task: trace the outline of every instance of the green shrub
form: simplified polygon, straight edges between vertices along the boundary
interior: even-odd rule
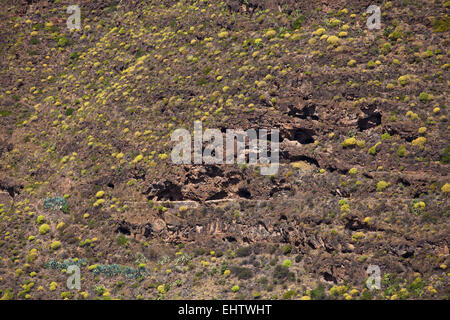
[[[251,253],[251,248],[249,247],[241,247],[236,250],[236,256],[239,257],[245,257],[250,255]]]
[[[290,244],[288,244],[284,246],[283,250],[283,254],[286,255],[290,254],[292,250],[292,248]]]
[[[282,299],[287,300],[289,300],[297,294],[297,292],[293,290],[289,290],[283,294]]]
[[[341,144],[344,148],[349,147],[351,147],[357,144],[357,142],[356,138],[352,137],[350,138],[349,138],[343,141]]]
[[[283,281],[288,280],[295,280],[295,276],[294,273],[290,272],[288,267],[281,265],[277,265],[274,269],[273,273],[273,277],[275,280],[279,280]]]
[[[429,94],[425,92],[421,92],[419,95],[419,100],[424,103],[429,101],[433,100],[433,95]]]
[[[120,234],[117,239],[117,243],[121,246],[126,246],[129,240],[125,235],[121,234]]]
[[[283,266],[284,266],[288,268],[292,266],[292,261],[289,259],[287,259],[283,261]]]
[[[39,229],[39,233],[43,235],[47,233],[50,229],[49,225],[47,224],[42,224]]]
[[[372,60],[367,63],[368,68],[372,69],[375,68],[376,65],[374,61],[372,61]]]
[[[38,224],[43,224],[41,223],[45,222],[45,217],[43,215],[39,215],[36,220],[37,225]]]
[[[6,289],[3,295],[0,299],[1,300],[10,300],[14,299],[14,295],[11,290],[11,289],[7,288],[9,289]]]
[[[7,110],[0,110],[0,116],[2,117],[6,117],[10,115],[11,113],[12,115],[12,112]]]
[[[245,267],[233,266],[231,268],[230,266],[230,271],[240,279],[244,279],[245,280],[249,279],[253,277],[253,273],[251,269]]]
[[[392,136],[387,132],[383,133],[381,136],[381,140],[383,141],[388,139]]]
[[[408,287],[408,290],[413,293],[413,295],[420,297],[423,295],[423,291],[425,286],[425,283],[419,275]]]
[[[389,34],[388,38],[393,41],[397,41],[398,39],[402,38],[403,35],[401,31],[397,29],[395,30],[391,33]]]
[[[402,75],[404,76],[400,76],[398,79],[398,83],[399,81],[400,85],[404,86],[408,84],[410,80],[410,77],[407,75]]]
[[[295,29],[300,29],[300,28],[302,25],[305,19],[305,17],[306,16],[302,15],[296,19],[292,24],[292,28]]]
[[[310,291],[310,293],[311,299],[316,300],[322,300],[324,299],[326,295],[325,294],[325,287],[321,284],[319,284],[316,288]]]
[[[448,164],[450,161],[450,147],[446,147],[443,152],[440,156],[440,162],[444,164]]]
[[[404,157],[406,154],[406,149],[405,145],[400,145],[398,149],[397,153],[399,157]]]
[[[379,181],[377,184],[376,190],[380,192],[386,189],[390,184],[388,182],[384,181]]]
[[[61,246],[61,242],[59,241],[55,241],[51,244],[51,248],[52,250],[56,250],[60,248]]]
[[[448,15],[445,16],[439,19],[433,19],[432,23],[433,31],[436,32],[447,32],[450,27],[450,17],[448,17]]]
[[[373,146],[369,148],[369,152],[371,155],[375,155],[377,151],[376,148],[382,143],[380,142],[377,143]]]
[[[101,285],[97,285],[96,287],[95,285],[95,290],[97,295],[100,296],[102,295],[107,291],[106,288]]]
[[[59,37],[58,42],[58,46],[60,47],[64,47],[70,44],[70,42],[64,34],[63,36]]]

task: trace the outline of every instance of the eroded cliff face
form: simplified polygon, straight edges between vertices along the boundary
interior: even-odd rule
[[[126,1],[81,1],[82,29],[67,31],[66,3],[43,1],[2,2],[0,13],[2,51],[0,89],[0,295],[6,298],[202,298],[230,299],[235,298],[389,299],[448,298],[449,177],[448,84],[448,4],[443,2],[392,1],[381,4],[381,30],[366,29],[368,1],[168,1]],[[171,160],[171,134],[178,127],[193,131],[195,121],[226,134],[227,129],[279,130],[279,171],[271,176],[261,175],[260,165],[175,165]],[[79,263],[85,280],[83,292],[69,292],[64,288],[66,263]],[[381,268],[382,290],[369,291],[365,283],[369,266]],[[230,289],[238,283],[241,290],[236,293]]]
[[[364,282],[367,275],[360,265],[350,263],[354,259],[358,260],[362,255],[372,263],[382,265],[387,269],[406,274],[423,273],[430,269],[425,260],[430,251],[439,252],[444,255],[448,252],[446,231],[429,236],[423,237],[416,233],[405,232],[403,225],[421,225],[421,221],[412,222],[410,217],[403,217],[397,213],[410,211],[410,200],[363,199],[351,203],[352,213],[342,213],[335,197],[328,198],[312,193],[299,193],[294,197],[281,197],[269,200],[255,200],[241,199],[208,201],[201,203],[190,201],[160,202],[167,206],[167,210],[158,214],[142,214],[146,209],[142,207],[123,214],[113,216],[117,224],[117,231],[141,241],[152,239],[162,239],[166,242],[176,244],[182,243],[189,247],[205,244],[217,250],[240,247],[249,247],[255,250],[255,255],[262,254],[271,250],[274,245],[291,245],[297,255],[301,255],[305,271],[315,275],[319,279],[336,284],[346,280],[352,275],[352,283]],[[400,219],[393,223],[387,220],[374,223],[368,216],[384,216],[387,211]],[[439,210],[439,202],[430,205]]]

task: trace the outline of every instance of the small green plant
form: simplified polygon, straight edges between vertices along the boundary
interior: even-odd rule
[[[41,224],[45,222],[45,217],[43,215],[39,215],[36,220],[37,225],[38,224]]]
[[[376,155],[377,151],[377,147],[382,143],[380,142],[377,143],[373,146],[369,148],[369,153],[372,155]]]
[[[42,235],[47,234],[50,229],[49,225],[47,224],[42,224],[39,228],[39,233]]]
[[[63,36],[59,37],[58,40],[58,46],[61,47],[65,47],[70,44],[70,42],[64,34]]]
[[[397,27],[394,31],[389,34],[388,38],[393,41],[397,41],[399,39],[403,37],[403,35],[399,28],[398,30]]]
[[[289,300],[297,294],[297,292],[293,290],[289,290],[283,294],[282,299],[287,300]]]
[[[355,232],[352,236],[352,241],[357,242],[358,240],[363,238],[364,237],[364,233],[362,232]]]
[[[94,287],[94,289],[97,295],[100,296],[101,296],[107,291],[105,287],[101,285],[98,285]]]
[[[348,287],[344,285],[336,285],[332,287],[329,292],[330,292],[330,294],[334,296],[338,296],[343,294],[348,291]]]
[[[424,103],[428,102],[429,101],[433,100],[433,95],[429,94],[425,92],[421,92],[419,95],[419,100]]]
[[[426,206],[425,202],[422,201],[418,199],[413,199],[411,202],[410,208],[411,212],[417,215],[421,214],[424,210]]]
[[[300,28],[302,25],[306,17],[303,15],[301,15],[301,16],[294,20],[294,22],[292,24],[292,28],[295,29],[300,29]]]
[[[404,157],[406,154],[406,149],[405,145],[400,145],[397,151],[398,156],[400,157]]]
[[[117,243],[121,246],[125,246],[127,245],[129,240],[125,235],[121,234],[120,234],[117,239]]]
[[[325,292],[325,288],[323,284],[319,284],[316,288],[310,291],[310,293],[311,299],[316,300],[323,300],[326,296]]]
[[[420,297],[422,296],[424,291],[425,283],[419,275],[408,287],[408,290],[414,295],[418,297]]]
[[[379,181],[377,184],[376,190],[379,192],[381,192],[385,190],[385,189],[391,184],[387,182],[382,180],[383,181]]]
[[[51,244],[51,248],[52,250],[56,250],[60,248],[61,246],[61,242],[59,241],[55,241]]]
[[[67,206],[67,201],[64,197],[56,196],[58,197],[48,198],[45,199],[43,204],[45,209],[48,209],[56,211],[56,210],[60,210],[65,206]]]
[[[181,279],[177,279],[174,283],[175,286],[180,287],[182,286],[182,280]]]
[[[419,137],[415,139],[410,143],[414,146],[416,146],[422,149],[423,147],[424,149],[424,144],[426,143],[427,139],[424,137]]]
[[[392,136],[387,132],[383,133],[381,136],[381,140],[383,141],[387,140]]]
[[[344,148],[348,147],[352,147],[352,146],[356,145],[357,142],[356,138],[352,137],[350,138],[349,138],[343,141],[341,144]]]
[[[7,110],[0,110],[0,116],[2,117],[6,117],[12,114],[12,112]]]
[[[292,266],[292,261],[289,259],[287,259],[283,261],[283,266],[288,268]]]
[[[70,213],[69,212],[69,209],[67,203],[65,204],[61,207],[61,211],[66,214]]]
[[[450,163],[450,147],[446,147],[440,155],[440,162],[444,164],[446,164]]]
[[[275,280],[279,280],[283,281],[288,280],[295,280],[295,276],[294,273],[290,272],[288,267],[283,265],[276,265],[273,272],[273,277]]]
[[[236,256],[239,257],[245,257],[250,255],[251,253],[251,248],[249,247],[241,247],[236,250]]]
[[[350,212],[350,206],[347,201],[346,199],[343,199],[339,200],[339,202],[340,210],[342,214],[346,214],[346,213]]]
[[[331,44],[332,45],[337,45],[339,43],[339,39],[338,37],[333,35],[333,36],[328,37],[327,39],[327,43]]]
[[[292,248],[290,244],[288,244],[284,246],[283,249],[283,254],[286,255],[290,254],[292,250]]]
[[[233,267],[230,267],[230,271],[240,279],[245,279],[243,280],[249,279],[253,277],[253,273],[252,270],[246,267],[235,266],[231,266]]]

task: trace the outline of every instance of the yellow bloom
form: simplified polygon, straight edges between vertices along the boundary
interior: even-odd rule
[[[98,191],[96,194],[96,198],[100,198],[104,196],[105,192],[103,191]]]
[[[267,32],[266,30],[265,37],[270,38],[274,37],[276,35],[276,31],[272,29],[269,29]]]
[[[223,38],[224,38],[228,37],[229,33],[227,31],[223,31],[219,33],[218,32],[218,37],[222,39]]]

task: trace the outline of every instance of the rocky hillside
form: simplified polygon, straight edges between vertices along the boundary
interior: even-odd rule
[[[81,1],[81,30],[66,28],[68,1],[21,1],[0,2],[0,293],[2,299],[426,299],[449,299],[450,155],[448,111],[450,54],[449,49],[450,2],[441,0],[355,1],[225,0]],[[277,175],[263,176],[257,167],[246,165],[173,165],[171,134],[177,127],[193,131],[194,121],[202,121],[204,129],[280,129],[280,167]],[[68,290],[66,269],[74,263],[81,269],[81,290]],[[366,269],[372,264],[381,269],[381,290],[368,290]],[[368,30],[366,9],[373,4],[381,8],[381,29]]]

